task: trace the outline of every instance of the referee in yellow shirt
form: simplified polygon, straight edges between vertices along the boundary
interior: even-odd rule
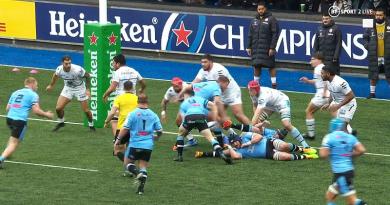
[[[126,81],[124,84],[124,91],[126,92],[116,97],[114,101],[113,105],[105,121],[105,127],[107,127],[117,111],[119,114],[117,128],[114,141],[119,133],[120,130],[123,126],[125,121],[128,114],[136,108],[137,108],[138,102],[137,104],[138,98],[136,95],[131,92],[133,88],[133,83],[130,81]],[[114,150],[113,154],[118,157],[121,161],[124,161],[124,151],[126,150],[126,146],[125,144],[123,145],[114,145]],[[130,138],[127,138],[127,142],[128,140]]]
[[[379,73],[384,72],[387,80],[390,85],[390,25],[386,17],[386,13],[384,9],[379,8],[375,10],[375,21],[374,28],[367,29],[364,35],[365,47],[368,51],[369,69],[368,77],[370,81],[370,93],[368,99],[376,97],[375,91],[377,82],[379,79]]]

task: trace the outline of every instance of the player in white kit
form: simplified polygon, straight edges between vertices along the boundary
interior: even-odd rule
[[[291,118],[290,101],[287,95],[278,90],[266,87],[260,87],[258,81],[251,80],[248,85],[249,92],[252,100],[253,106],[257,108],[254,111],[254,115],[252,119],[252,124],[255,125],[264,121],[267,120],[268,116],[274,112],[279,112],[281,117],[281,122],[284,128],[299,142],[306,148],[310,147],[301,134],[298,129],[293,126],[291,122]]]
[[[327,82],[327,87],[330,93],[330,97],[328,103],[323,106],[322,109],[326,109],[330,111],[333,117],[342,118],[347,124],[347,129],[350,134],[356,135],[356,130],[353,130],[351,126],[350,127],[350,122],[353,118],[355,112],[357,108],[357,103],[354,94],[347,81],[335,74],[335,70],[331,67],[327,66],[322,67],[321,75],[322,79]]]
[[[103,99],[106,103],[109,97],[113,92],[117,96],[124,93],[124,83],[127,81],[131,81],[133,84],[133,88],[131,92],[134,94],[137,94],[136,90],[136,86],[139,81],[140,86],[141,86],[137,93],[144,93],[146,86],[145,82],[139,72],[134,69],[130,67],[126,66],[126,60],[124,55],[120,54],[114,56],[111,63],[112,69],[116,72],[114,72],[112,77],[110,86],[103,95]],[[116,115],[111,121],[111,125],[113,134],[115,135],[116,131],[118,117]]]
[[[164,124],[167,120],[167,107],[168,103],[179,103],[183,102],[184,98],[184,96],[180,96],[180,93],[188,84],[184,82],[181,78],[178,77],[174,77],[171,81],[172,86],[168,88],[161,102],[161,109],[162,107],[161,116],[161,120]],[[184,146],[186,147],[195,146],[198,144],[197,140],[194,138],[192,134],[188,134],[186,137],[188,141]],[[178,112],[176,118],[176,124],[179,128],[182,123],[182,118],[180,114],[180,112]],[[173,149],[177,149],[175,147],[175,145]]]
[[[90,82],[89,80],[90,76],[81,66],[71,63],[71,57],[65,55],[62,59],[62,65],[58,66],[55,72],[52,77],[50,84],[46,87],[46,91],[51,91],[57,80],[61,77],[64,81],[64,87],[57,101],[56,108],[57,117],[59,122],[53,130],[56,131],[65,126],[64,119],[64,109],[67,104],[75,97],[80,103],[83,111],[86,115],[88,119],[88,124],[91,131],[95,131],[93,124],[93,120],[91,111],[89,110],[88,101],[90,94],[89,87],[90,89]],[[85,77],[85,82],[83,81]]]
[[[306,77],[301,77],[300,82],[314,85],[316,89],[316,93],[309,103],[306,109],[306,119],[307,133],[302,136],[307,139],[314,140],[315,138],[315,124],[314,113],[317,111],[329,101],[329,92],[327,88],[327,82],[323,81],[321,75],[321,71],[324,66],[323,62],[323,55],[318,52],[311,57],[310,64],[314,68],[313,79],[310,80]]]
[[[242,106],[241,93],[240,87],[238,85],[227,69],[222,65],[218,63],[213,62],[212,56],[206,53],[201,60],[202,67],[193,81],[193,83],[196,83],[204,81],[218,81],[219,77],[223,76],[228,77],[229,81],[226,86],[222,89],[222,94],[221,98],[224,105],[230,107],[235,118],[239,121],[244,124],[250,124],[249,118],[244,114]],[[220,110],[217,111],[220,112]],[[223,113],[218,113],[221,114]]]

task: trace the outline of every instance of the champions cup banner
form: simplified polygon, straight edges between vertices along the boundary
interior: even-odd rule
[[[204,15],[200,14],[175,13],[160,11],[113,8],[108,9],[108,20],[112,23],[121,24],[121,34],[122,48],[144,49],[153,51],[195,53],[207,53],[229,57],[248,58],[246,51],[248,29],[252,18]],[[98,7],[36,2],[36,17],[37,39],[64,42],[83,43],[83,25],[87,23],[98,22]],[[277,45],[277,60],[291,62],[308,62],[310,58],[315,32],[320,23],[279,20],[280,28],[280,33]],[[339,25],[343,33],[343,39],[341,59],[341,64],[352,66],[367,66],[366,56],[367,52],[363,45],[363,27],[356,25]]]

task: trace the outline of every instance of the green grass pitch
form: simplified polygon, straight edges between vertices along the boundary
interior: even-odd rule
[[[13,161],[97,170],[96,172],[7,163],[5,169],[0,170],[0,204],[110,204],[232,204],[270,204],[287,205],[310,204],[316,205],[325,204],[324,195],[332,177],[328,161],[320,160],[285,162],[258,159],[237,161],[233,166],[225,165],[223,161],[218,159],[197,159],[193,158],[195,150],[210,150],[210,144],[200,137],[200,145],[185,152],[185,162],[179,163],[171,161],[176,153],[170,149],[177,137],[172,134],[164,134],[156,144],[152,156],[151,165],[148,170],[149,176],[143,196],[136,196],[132,178],[122,176],[123,169],[120,162],[112,156],[112,138],[110,129],[98,129],[96,133],[92,133],[86,128],[80,125],[68,125],[56,133],[51,132],[55,122],[29,121],[25,139],[15,154],[9,160]],[[354,184],[359,197],[371,204],[382,205],[389,203],[386,191],[390,182],[389,168],[390,164],[390,150],[389,101],[384,101],[358,99],[358,109],[352,124],[359,132],[359,139],[366,147],[368,152],[373,153],[388,154],[384,156],[365,155],[356,160],[356,175]],[[23,81],[29,74],[27,68],[18,73],[13,73],[9,67],[1,67],[0,82],[0,114],[5,116],[5,106],[12,91],[23,87]],[[58,83],[51,93],[44,92],[53,71],[41,71],[33,76],[39,80],[40,103],[42,108],[54,111],[57,98],[62,88],[62,82]],[[292,105],[292,122],[302,133],[306,131],[304,110],[312,95],[288,92]],[[147,80],[147,91],[150,101],[150,106],[156,113],[160,113],[160,101],[165,91],[169,86],[169,82],[152,80]],[[310,145],[319,147],[323,135],[326,133],[330,117],[328,113],[320,112],[316,116],[317,139]],[[65,119],[70,122],[82,122],[83,115],[77,102],[73,102],[65,109]],[[179,106],[170,104],[168,108],[168,123],[163,125],[165,131],[174,132],[178,131],[173,121]],[[0,125],[0,148],[2,152],[10,135],[3,116]],[[242,90],[245,113],[250,116],[251,110],[250,100],[246,90]],[[271,119],[272,127],[279,127],[279,116],[273,115]],[[338,204],[344,204],[344,200],[338,199]],[[288,141],[295,142],[289,135]],[[38,118],[31,113],[30,117]]]

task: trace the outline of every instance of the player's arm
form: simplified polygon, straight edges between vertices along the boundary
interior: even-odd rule
[[[161,111],[162,109],[161,114],[161,119],[164,121],[166,121],[166,115],[167,105],[169,102],[169,100],[168,100],[164,97],[161,102]]]
[[[108,97],[111,93],[115,91],[118,85],[118,82],[114,81],[112,81],[110,86],[105,92],[103,96],[103,100],[106,101],[107,101]]]
[[[328,157],[330,153],[329,147],[330,147],[329,139],[329,135],[327,135],[323,138],[322,143],[322,144],[320,148],[319,153],[320,157],[324,159],[328,158]]]
[[[353,99],[355,98],[355,96],[352,90],[350,92],[346,94],[346,96],[343,101],[338,104],[335,104],[333,105],[329,108],[332,112],[332,110],[334,111],[339,109],[343,106],[347,104]]]
[[[153,138],[155,141],[159,139],[162,135],[163,133],[162,129],[154,131],[156,132],[154,136],[153,137]]]
[[[144,93],[144,92],[146,88],[146,84],[144,79],[140,79],[142,80],[139,80],[139,83],[141,87],[139,90],[139,93]]]
[[[37,103],[33,105],[32,108],[32,112],[39,116],[45,117],[49,119],[53,119],[54,116],[52,112],[50,111],[44,111],[40,108],[39,103]]]
[[[218,115],[218,109],[215,103],[208,101],[207,104],[207,109],[209,109],[211,114],[210,117],[211,115],[212,119],[216,119]]]
[[[309,84],[315,84],[315,80],[311,79],[309,79],[306,77],[302,77],[298,80],[301,82]]]
[[[123,127],[120,131],[117,137],[116,138],[115,145],[119,145],[123,143],[121,142],[124,137],[129,134],[129,129],[128,129],[125,127]]]
[[[6,108],[6,112],[8,112],[10,108],[10,104],[7,104]]]
[[[118,107],[116,106],[112,106],[112,107],[106,118],[104,123],[104,127],[108,127],[108,125],[114,116],[117,111],[118,111]]]
[[[260,116],[264,109],[263,110],[263,106],[259,105],[256,107],[256,111],[255,109],[254,114],[252,120],[252,124],[254,125],[258,123],[260,121],[258,120]]]
[[[353,156],[355,157],[363,155],[366,151],[366,150],[363,144],[359,142],[354,146],[353,152]]]
[[[231,156],[231,158],[235,160],[242,159],[242,155],[234,150],[234,148],[233,148],[229,145],[227,150],[223,151],[227,153],[224,154],[227,154]]]
[[[54,73],[51,79],[51,81],[47,87],[46,86],[46,91],[51,91],[58,79],[59,78],[56,73]]]
[[[179,96],[179,98],[182,98],[183,97],[185,92],[193,89],[193,85],[191,84],[188,85],[183,87],[184,88],[180,91]]]
[[[253,144],[256,144],[260,142],[263,137],[262,135],[256,133],[255,132],[252,136],[251,140],[247,142],[242,144],[241,147],[241,148],[249,146]]]
[[[86,89],[89,90],[90,88],[90,74],[87,72],[86,71],[83,77],[87,80],[85,80],[86,85]]]

